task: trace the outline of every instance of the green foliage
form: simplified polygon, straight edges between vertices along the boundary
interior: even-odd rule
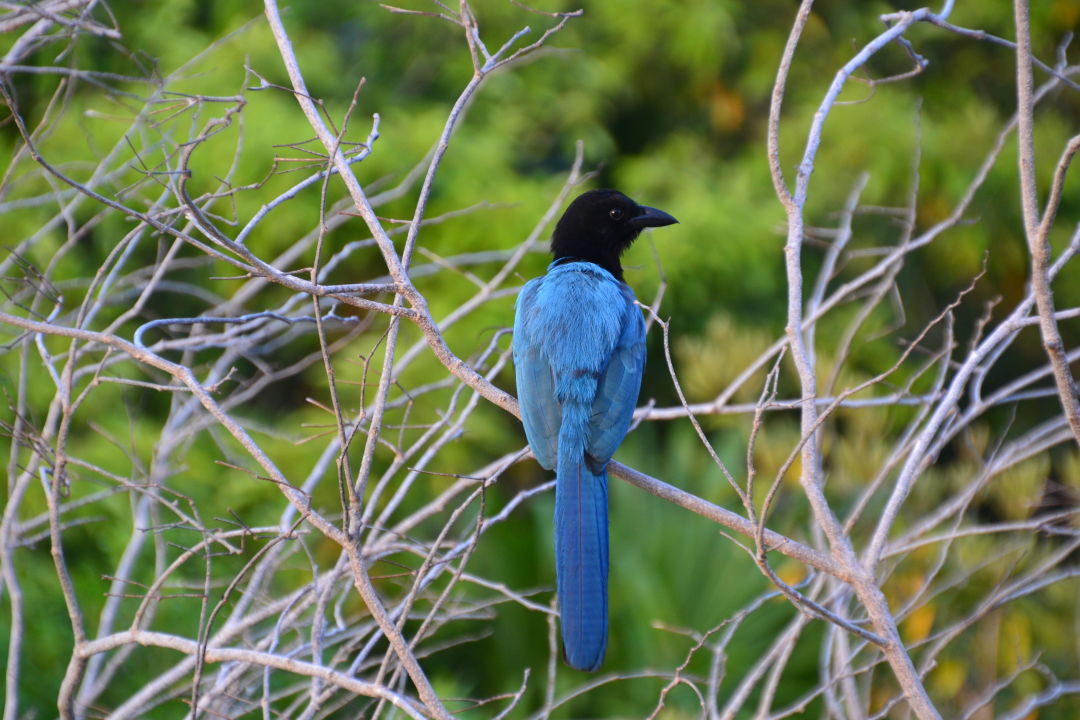
[[[467,252],[513,248],[525,238],[562,182],[580,138],[595,184],[611,185],[679,217],[678,231],[638,243],[626,257],[627,277],[645,303],[668,281],[661,316],[672,319],[675,364],[691,402],[710,401],[784,331],[783,219],[769,176],[764,145],[769,94],[794,7],[790,2],[590,0],[544,56],[486,80],[449,148],[429,208],[429,218],[487,201],[489,206],[422,230],[420,263]],[[916,231],[947,218],[1012,110],[1012,54],[1001,48],[919,27],[915,43],[931,64],[910,83],[850,85],[830,115],[811,185],[809,224],[831,228],[859,173],[871,174],[862,204],[902,206],[916,181],[911,156],[919,148]],[[257,3],[172,1],[110,4],[124,33],[121,45],[87,37],[75,42],[71,63],[108,73],[172,75],[176,104],[147,110],[137,99],[78,84],[55,131],[40,139],[40,150],[78,180],[108,152],[128,158],[130,171],[110,180],[114,194],[165,163],[169,140],[224,116],[227,106],[194,112],[182,94],[233,96],[265,80],[285,85],[286,77]],[[391,186],[425,157],[473,69],[457,28],[433,18],[393,14],[372,3],[294,3],[286,17],[312,93],[340,128],[362,77],[346,139],[362,143],[379,112],[381,137],[356,173],[369,189]],[[612,631],[607,670],[678,666],[694,644],[681,628],[700,633],[719,625],[768,586],[749,557],[704,520],[615,481],[612,486]],[[987,273],[957,316],[969,322],[998,294],[1013,302],[1024,292],[1028,272],[1011,155],[992,171],[967,216],[974,222],[914,253],[902,273],[903,305],[883,304],[867,321],[834,388],[840,392],[892,367],[915,334],[985,267]],[[273,174],[285,143],[313,149],[310,130],[288,91],[246,92],[245,118],[196,149],[190,193],[208,191],[232,171],[231,183],[259,187],[214,210],[239,224],[296,181],[296,174]],[[1045,649],[1044,663],[1067,666],[1071,640],[1052,628],[1076,613],[1075,596],[1060,588],[1043,606],[1021,604],[1000,611],[1001,638],[967,637],[941,658],[928,680],[941,698],[984,685]],[[824,3],[811,16],[789,83],[780,138],[782,167],[791,184],[813,112],[833,74],[893,7],[885,3]],[[145,484],[159,455],[160,423],[174,399],[115,385],[96,390],[70,437],[70,454],[101,468],[126,468],[122,483]],[[545,618],[508,604],[494,609],[493,633],[436,656],[429,667],[437,689],[449,697],[512,692],[524,666],[539,675],[548,652]],[[205,429],[182,452],[190,501],[208,515],[256,525],[275,521],[273,484],[222,466],[222,461],[256,472],[232,438]],[[5,235],[46,237],[26,252],[27,263],[52,269],[68,308],[82,302],[90,279],[130,226],[83,203],[74,209],[75,222],[89,227],[76,252],[56,255],[67,236],[47,224],[55,207],[5,214]],[[306,401],[328,397],[323,366],[315,362],[296,380],[239,409],[288,477],[304,477],[318,452],[302,440],[327,429],[330,416]],[[547,604],[552,583],[550,501],[530,504],[485,537],[469,567]],[[841,506],[871,480],[915,411],[883,407],[874,412],[840,413],[825,434],[829,484]],[[639,427],[618,459],[740,512],[734,495],[685,422]],[[113,515],[92,518],[65,538],[86,616],[100,613],[110,573],[131,532],[128,500],[119,495],[103,505]],[[950,617],[950,600],[985,593],[1006,571],[1052,550],[1053,540],[1041,537],[1006,552],[986,538],[959,540],[949,571],[965,579],[904,629],[921,638]],[[1031,518],[1054,474],[1077,490],[1080,464],[1074,452],[1040,456],[1004,472],[972,500],[972,512],[1010,520]],[[18,554],[26,576],[41,580],[21,588],[41,634],[27,651],[24,667],[63,668],[72,644],[44,539]],[[971,480],[993,434],[1034,422],[1024,407],[978,427],[926,474],[910,501],[929,513],[946,488]],[[523,441],[501,410],[484,406],[430,469],[450,473],[489,462]],[[249,236],[248,245],[271,259],[318,226],[321,188],[316,184]],[[730,647],[723,695],[795,614],[790,605],[777,600],[747,621]],[[643,715],[663,684],[612,684],[562,708],[560,717]],[[754,449],[759,501],[799,439],[793,414],[769,416]],[[512,298],[496,301],[446,331],[447,342],[463,357],[478,351],[511,322]],[[1048,169],[1075,128],[1077,95],[1051,97],[1039,119],[1038,164]],[[537,30],[548,20],[498,0],[484,0],[475,7],[488,47],[495,48],[527,21]],[[815,682],[821,624],[801,639],[775,704],[794,702]],[[744,479],[749,423],[741,417],[707,419],[709,436],[727,466]],[[1055,41],[1077,23],[1076,3],[1058,1],[1036,8],[1037,54],[1052,58]],[[798,461],[787,473],[771,519],[779,530],[804,534],[809,514],[797,487]],[[417,282],[442,320],[474,292],[469,278],[446,273]],[[962,3],[954,21],[1010,37],[1011,14],[1002,3]],[[887,216],[857,215],[852,250],[893,246],[903,230]],[[11,78],[29,120],[42,118],[57,77],[25,74]],[[485,498],[488,515],[546,475],[533,465],[513,468]],[[894,606],[912,596],[936,555],[905,558],[888,590]],[[677,403],[655,333],[644,395],[665,406]],[[358,282],[384,273],[375,248],[358,249],[328,282]],[[229,268],[206,262],[178,278],[225,297],[236,287]],[[24,707],[51,713],[61,673],[24,678]],[[349,353],[357,383],[365,359],[373,378],[382,363],[381,319]],[[854,310],[843,309],[819,328],[820,364],[827,369]],[[126,337],[150,317],[196,315],[203,299],[180,294],[125,325]],[[30,418],[40,424],[54,392],[43,370],[28,378]],[[114,484],[89,467],[71,467],[73,501]],[[195,628],[201,608],[196,600],[175,600],[162,609],[170,623]],[[908,70],[911,60],[894,46],[868,67],[874,78]],[[1004,375],[1042,353],[1033,330],[1010,355]],[[132,259],[148,265],[165,254],[171,241],[145,236]],[[404,506],[417,508],[444,488],[446,477],[420,481]],[[696,698],[673,692],[666,717],[696,717]],[[48,189],[42,174],[27,174],[4,203]],[[367,237],[358,220],[326,235],[334,247]],[[1075,267],[1058,280],[1063,306],[1080,302]],[[312,498],[321,507],[339,506],[333,473]],[[732,402],[755,402],[764,382],[764,370],[735,394]],[[416,197],[411,193],[379,213],[407,221]],[[406,387],[429,381],[433,364],[411,367],[399,380]],[[130,119],[143,111],[152,119],[142,138],[123,138]],[[312,348],[298,343],[276,349],[281,364],[301,360]],[[1073,221],[1080,210],[1073,176],[1060,213]],[[0,127],[0,150],[9,158],[19,141],[10,123]],[[548,259],[537,253],[521,266],[522,279],[541,273]],[[0,357],[4,387],[15,387],[17,364]],[[821,246],[807,246],[804,263],[811,272],[823,260]],[[155,659],[129,679],[133,688],[154,675]],[[328,184],[327,208],[346,195],[338,182]],[[522,706],[535,709],[543,700],[535,683]],[[358,385],[344,392],[349,408],[363,403]],[[887,380],[896,387],[913,378],[907,366]],[[779,394],[796,388],[787,362]],[[380,447],[377,468],[388,468],[394,453]],[[1052,242],[1061,248],[1071,229],[1064,221]],[[701,653],[688,670],[704,674],[709,659]],[[310,552],[332,557],[333,547],[312,541]],[[408,349],[420,336],[406,328],[399,347]],[[63,354],[70,341],[48,340],[50,351]],[[147,86],[131,81],[120,89],[139,96]],[[862,261],[853,260],[839,280],[858,274]],[[243,383],[255,369],[241,366],[232,382]],[[33,500],[24,511],[43,514],[45,501]],[[297,560],[297,585],[311,578]],[[237,567],[260,547],[252,540]],[[127,308],[106,307],[106,321]],[[37,64],[57,62],[42,51]],[[508,370],[496,381],[511,388]],[[152,581],[149,564],[137,579]],[[231,153],[242,131],[243,151]]]

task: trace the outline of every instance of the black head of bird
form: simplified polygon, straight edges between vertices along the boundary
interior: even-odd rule
[[[674,217],[658,209],[640,205],[622,193],[611,189],[588,190],[570,204],[557,224],[552,237],[551,250],[556,260],[580,260],[594,263],[607,270],[617,279],[623,280],[622,268],[619,259],[644,228],[665,226],[678,222]]]

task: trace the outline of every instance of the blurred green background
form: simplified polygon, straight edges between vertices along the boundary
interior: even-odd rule
[[[432,196],[431,217],[486,201],[489,206],[422,231],[419,243],[435,255],[512,247],[522,241],[562,185],[581,139],[593,186],[610,186],[675,215],[681,224],[638,242],[623,263],[640,299],[650,301],[660,282],[654,251],[669,282],[660,315],[671,318],[674,359],[691,402],[713,399],[785,327],[784,216],[770,182],[764,146],[769,97],[796,3],[721,0],[536,2],[542,11],[585,8],[538,56],[487,79],[450,146]],[[852,81],[829,119],[811,185],[808,224],[829,227],[861,172],[869,175],[863,205],[902,208],[913,184],[913,152],[920,145],[917,232],[948,216],[1014,107],[1014,59],[1008,49],[918,25],[907,35],[929,67],[911,80],[875,86]],[[396,182],[427,153],[472,69],[459,29],[439,19],[393,14],[374,2],[294,2],[284,14],[312,94],[340,121],[362,76],[365,80],[347,137],[363,141],[373,112],[381,115],[381,138],[356,173],[369,187]],[[655,623],[705,633],[769,587],[751,561],[710,523],[616,481],[612,483],[611,637],[605,671],[674,668],[694,642]],[[1000,296],[998,319],[1024,294],[1028,268],[1019,212],[1014,141],[1010,140],[962,225],[911,256],[898,278],[904,313],[887,302],[876,311],[840,375],[842,387],[871,377],[896,363],[904,345],[985,267],[986,274],[957,311],[957,343],[965,348],[987,303]],[[123,40],[82,37],[62,62],[124,74],[174,74],[169,91],[228,96],[255,84],[245,65],[275,84],[288,82],[257,2],[111,2]],[[1035,654],[1062,674],[1076,673],[1076,580],[1006,607],[955,641],[926,681],[947,715]],[[800,156],[811,116],[838,67],[881,28],[879,15],[918,4],[826,0],[815,5],[788,81],[780,151],[789,182]],[[482,696],[516,690],[525,666],[542,676],[548,641],[545,618],[515,606],[500,606],[491,635],[437,654],[425,664],[444,696]],[[69,627],[44,541],[19,552],[20,568],[41,582],[22,587],[36,634],[24,665],[24,706],[49,716],[70,648]],[[910,407],[841,413],[828,430],[829,488],[840,512],[848,510],[914,413]],[[738,502],[684,421],[640,426],[616,458],[729,508]],[[517,513],[482,542],[469,569],[515,588],[551,588],[550,496]],[[1050,552],[1054,540],[1031,535],[994,564],[981,561],[1000,548],[991,537],[957,542],[948,575],[972,573],[968,582],[935,598],[901,628],[911,641],[964,614],[1003,575]],[[137,103],[83,83],[58,128],[40,140],[42,153],[75,173],[119,140]],[[994,411],[939,458],[908,503],[914,519],[972,476],[998,434],[1019,432],[1057,411],[1052,397]],[[248,92],[236,185],[265,179],[282,144],[308,142],[312,133],[288,92]],[[1076,448],[1064,446],[1016,469],[976,498],[970,513],[983,520],[1026,518],[1039,510],[1050,480],[1080,489]],[[67,533],[69,557],[88,616],[95,617],[106,581],[129,534],[129,505],[117,498],[114,526],[100,518]],[[326,379],[318,364],[237,411],[290,439],[308,434],[301,424],[326,421],[303,398],[326,398]],[[169,399],[103,387],[86,413],[149,458]],[[523,443],[519,428],[499,410],[484,406],[433,469],[467,473]],[[183,485],[208,517],[236,513],[251,525],[273,521],[280,507],[276,490],[238,474],[227,482]],[[779,598],[747,619],[730,646],[722,698],[795,613]],[[570,704],[566,717],[639,717],[652,708],[663,679],[612,683]],[[1078,128],[1080,93],[1058,90],[1039,109],[1036,149],[1043,189],[1063,144]],[[270,259],[318,223],[318,192],[311,191],[256,230],[247,244]],[[1035,53],[1049,62],[1080,18],[1080,2],[1050,0],[1033,8]],[[525,23],[537,32],[552,21],[502,0],[479,0],[473,5],[486,43],[494,49]],[[511,297],[487,306],[446,333],[452,349],[466,357],[512,321]],[[91,275],[127,223],[113,217],[99,224],[55,271],[65,281]],[[818,622],[800,640],[776,703],[793,702],[815,684],[822,627]],[[747,415],[704,419],[715,448],[741,479],[750,424]],[[798,438],[795,415],[776,415],[760,439],[755,460],[765,478],[777,470]],[[951,21],[1012,38],[1011,3],[959,2]],[[228,169],[236,125],[194,154],[194,189],[207,190]],[[469,282],[446,273],[418,282],[439,319],[473,293]],[[901,229],[886,213],[857,215],[853,250],[895,245]],[[10,79],[25,114],[39,120],[56,85],[56,76],[21,74]],[[1033,331],[1005,355],[987,385],[995,386],[1045,361]],[[795,483],[784,485],[771,525],[805,539],[809,514]],[[643,396],[662,406],[677,404],[655,331]],[[904,601],[936,557],[915,553],[895,570],[885,590],[895,605]],[[184,478],[221,477],[219,445],[202,435],[185,456]],[[532,462],[515,466],[488,497],[489,511],[547,476]],[[109,467],[131,460],[85,428],[73,437],[73,451]],[[371,248],[355,253],[330,282],[361,282],[384,273],[378,254]],[[240,196],[232,212],[242,221],[297,178],[283,174]],[[273,444],[275,461],[290,475],[303,476],[319,444]],[[860,77],[885,77],[911,68],[907,53],[895,44],[873,58]],[[851,306],[821,324],[817,340],[822,368],[856,308]],[[1069,181],[1053,243],[1060,248],[1080,216],[1076,178]],[[25,237],[50,214],[32,208],[5,216],[4,239]],[[179,297],[146,311],[146,317],[199,314],[205,306],[199,298]],[[665,717],[695,717],[698,701],[683,687],[672,692]],[[1076,268],[1056,283],[1058,307],[1080,304]],[[176,600],[166,611],[181,628],[197,622],[198,604]],[[329,234],[331,248],[367,235],[359,219]],[[1030,672],[1002,695],[1001,708],[1041,685]],[[415,192],[378,211],[385,217],[410,218]],[[1065,699],[1038,717],[1076,718],[1080,703]],[[43,267],[64,238],[58,234],[29,253]],[[9,121],[0,125],[0,146],[10,158],[18,136]],[[425,360],[403,378],[404,385],[424,383],[434,366]],[[227,295],[230,288],[195,269],[187,279]],[[526,260],[521,279],[542,273],[548,259],[537,253]],[[811,275],[821,262],[822,244],[810,243],[803,263]],[[130,674],[131,688],[161,669],[150,660]],[[161,110],[162,133],[193,118]],[[329,482],[316,501],[335,508],[337,489]],[[760,377],[735,396],[745,403],[760,393]],[[284,365],[305,350],[285,346],[275,361]],[[559,684],[570,689],[583,677],[563,668]],[[794,581],[802,570],[778,560],[780,575]],[[781,396],[796,392],[791,372],[784,372]],[[524,705],[536,708],[542,699],[536,682]],[[355,351],[371,353],[380,325]],[[704,673],[709,659],[701,653],[688,669]],[[878,680],[884,700],[892,686],[884,669]],[[1080,338],[1068,324],[1061,327],[1070,347]],[[845,274],[870,267],[865,258],[852,261]],[[33,60],[47,66],[58,60],[43,50]],[[444,638],[480,631],[465,623]],[[269,289],[266,307],[287,294]],[[436,479],[415,500],[442,487]],[[406,346],[420,336],[406,326]],[[512,390],[511,370],[498,383]],[[152,149],[137,162],[156,162]]]

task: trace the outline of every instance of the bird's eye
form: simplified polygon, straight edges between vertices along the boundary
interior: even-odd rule
[[[616,207],[609,210],[609,215],[612,220],[618,221],[622,219],[624,214],[623,209]]]

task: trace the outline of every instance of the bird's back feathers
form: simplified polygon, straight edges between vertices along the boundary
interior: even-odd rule
[[[606,648],[608,543],[606,464],[627,432],[637,400],[644,367],[644,323],[630,288],[593,263],[571,262],[551,266],[547,275],[529,282],[519,296],[515,320],[514,355],[523,422],[533,451],[542,466],[557,469],[555,528],[556,538],[556,563],[564,649],[568,663],[577,669],[594,670],[600,665]]]
[[[629,429],[639,393],[645,361],[645,325],[631,289],[622,280],[621,255],[644,228],[670,225],[677,220],[661,210],[642,206],[615,190],[592,190],[575,199],[558,222],[552,240],[553,261],[546,275],[526,283],[516,303],[513,350],[522,420],[532,450],[541,466],[556,470],[555,544],[558,591],[564,652],[569,665],[582,670],[596,670],[606,650],[608,547],[606,466]]]

